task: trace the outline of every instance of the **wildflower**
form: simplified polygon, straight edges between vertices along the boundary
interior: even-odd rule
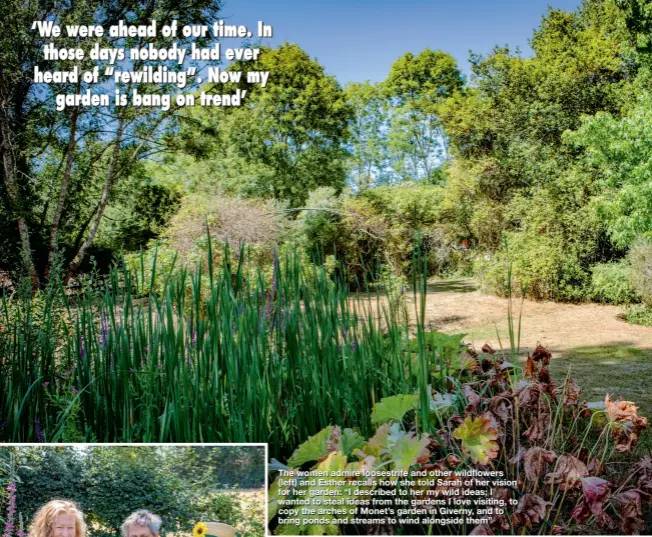
[[[206,524],[202,522],[198,522],[193,529],[193,537],[203,537],[206,535],[207,529]]]
[[[35,432],[37,440],[39,443],[45,442],[45,437],[41,427],[40,421],[36,418],[34,421],[35,428]]]
[[[46,381],[42,383],[42,386],[45,388],[47,388],[50,382],[48,381]]]
[[[7,514],[5,524],[5,530],[2,537],[11,537],[13,533],[14,527],[14,518],[16,510],[16,484],[12,481],[6,488],[9,500],[7,510]]]
[[[73,394],[74,394],[78,393],[78,389],[73,385],[71,389]]]
[[[108,327],[107,316],[105,311],[103,310],[101,320],[101,328],[99,342],[100,345],[103,349],[107,347],[108,341],[108,334],[109,332]]]

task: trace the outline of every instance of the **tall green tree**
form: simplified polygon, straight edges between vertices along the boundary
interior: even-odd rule
[[[386,80],[383,84],[383,89],[392,109],[388,138],[394,171],[404,180],[425,181],[437,180],[440,176],[435,171],[447,158],[447,142],[443,127],[437,113],[437,105],[453,94],[463,86],[464,79],[453,57],[448,53],[426,49],[416,56],[411,53],[406,54],[395,61]]]
[[[223,185],[246,194],[286,201],[292,207],[302,206],[309,192],[318,187],[329,186],[341,191],[345,183],[348,132],[348,124],[353,114],[344,92],[335,79],[324,72],[324,68],[297,45],[286,43],[275,49],[263,48],[257,61],[235,62],[229,66],[229,70],[243,72],[239,87],[248,92],[244,106],[218,110],[208,109],[194,109],[182,118],[184,127],[177,142],[182,149],[201,158],[212,160],[222,167]],[[246,74],[251,71],[265,71],[270,73],[266,87],[246,83]],[[203,89],[208,92],[222,93],[233,88],[228,85],[216,84]]]
[[[147,2],[93,0],[81,3],[55,0],[43,2],[25,2],[10,0],[0,5],[0,155],[4,164],[0,172],[2,228],[8,231],[8,250],[21,252],[17,265],[35,280],[47,274],[55,261],[61,262],[71,275],[80,268],[94,244],[117,185],[129,175],[135,165],[154,151],[160,151],[159,136],[173,110],[165,112],[156,108],[114,107],[112,98],[110,107],[71,107],[62,112],[56,110],[55,99],[58,93],[82,93],[89,87],[85,84],[34,84],[34,70],[67,70],[73,67],[72,61],[45,61],[42,46],[53,39],[40,35],[32,26],[33,21],[51,21],[59,25],[74,24],[102,25],[106,32],[102,37],[82,39],[64,36],[55,42],[60,46],[72,46],[88,50],[96,45],[103,47],[147,47],[166,48],[175,40],[182,46],[194,41],[199,45],[208,43],[210,38],[157,37],[110,37],[108,28],[124,19],[135,25],[149,25],[153,19],[161,26],[176,20],[179,25],[212,23],[221,7],[220,0],[157,1]],[[104,90],[112,97],[114,88],[129,93],[133,91],[173,93],[180,90],[173,84],[115,84],[105,81]],[[158,62],[136,60],[122,62],[116,69],[139,69]],[[74,64],[81,69],[95,63],[85,60]],[[171,61],[167,67],[172,70],[181,68]],[[100,73],[104,72],[106,62],[99,61]]]

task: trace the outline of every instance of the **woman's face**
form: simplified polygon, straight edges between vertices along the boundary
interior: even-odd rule
[[[61,514],[56,517],[53,524],[52,529],[52,535],[49,537],[75,537],[76,520],[74,515],[70,514]]]

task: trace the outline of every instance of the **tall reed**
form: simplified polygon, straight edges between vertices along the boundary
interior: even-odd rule
[[[291,253],[275,260],[272,282],[245,269],[247,255],[243,248],[237,262],[214,266],[210,243],[206,270],[181,268],[167,273],[157,288],[157,265],[132,272],[123,264],[113,269],[101,288],[89,280],[79,294],[67,295],[63,282],[55,280],[35,297],[25,290],[2,296],[0,308],[0,441],[34,441],[269,442],[274,455],[287,453],[306,438],[332,423],[359,427],[364,434],[372,431],[369,418],[374,403],[384,396],[422,391],[430,358],[422,344],[419,348],[421,376],[416,374],[408,347],[408,324],[390,309],[388,302],[369,293],[351,294],[347,286],[332,279],[323,268],[302,266],[299,256]],[[222,259],[232,259],[227,247]]]

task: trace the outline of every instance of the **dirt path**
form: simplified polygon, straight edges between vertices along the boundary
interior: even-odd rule
[[[621,307],[592,304],[573,305],[549,302],[539,303],[527,300],[523,302],[521,334],[521,350],[532,350],[539,341],[556,356],[578,347],[601,346],[623,346],[641,349],[652,349],[652,328],[632,325],[619,320],[618,316],[622,311]],[[486,341],[497,347],[496,326],[504,346],[509,344],[507,321],[508,300],[480,293],[471,279],[437,281],[430,285],[426,305],[426,327],[450,333],[467,332],[465,340],[480,348]],[[520,299],[514,299],[515,322],[517,322],[521,303]],[[413,313],[414,305],[410,297],[408,307]]]

